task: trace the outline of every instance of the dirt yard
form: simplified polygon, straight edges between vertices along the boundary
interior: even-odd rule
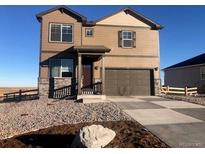
[[[0,140],[0,148],[56,148],[61,148],[65,147],[69,148],[74,138],[76,133],[84,126],[90,125],[93,124],[93,123],[81,123],[79,124],[65,125],[50,127],[51,128],[42,129],[38,131],[28,133],[10,138],[11,139]],[[143,126],[136,122],[130,121],[116,121],[114,122],[110,121],[108,122],[94,122],[95,125],[96,124],[100,124],[104,126],[114,130],[116,132],[116,136],[113,141],[106,146],[108,148],[164,148],[168,147],[167,145],[158,138],[152,134],[146,129]]]
[[[3,96],[4,93],[8,93],[15,92],[19,91],[21,89],[22,90],[26,90],[35,89],[38,87],[0,87],[0,97]]]

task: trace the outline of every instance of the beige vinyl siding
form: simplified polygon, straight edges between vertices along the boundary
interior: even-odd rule
[[[97,24],[106,25],[113,25],[128,26],[132,26],[147,27],[151,27],[141,21],[137,19],[129,14],[127,14],[123,11],[122,11],[118,13],[113,15],[98,22],[97,23]]]
[[[109,48],[111,49],[109,55],[141,55],[154,56],[158,56],[158,31],[152,30],[148,28],[125,27],[121,26],[122,27],[116,26],[118,27],[108,26],[94,26],[94,36],[89,38],[90,37],[85,37],[85,28],[87,27],[83,27],[83,45],[104,45]],[[118,47],[118,31],[122,31],[123,30],[136,31],[136,48],[129,48],[127,49]]]
[[[158,67],[158,71],[154,71],[155,78],[160,78],[160,74],[159,69],[160,71],[159,62],[159,35],[158,31],[151,30],[148,28],[131,27],[117,26],[94,26],[94,36],[89,38],[90,37],[85,37],[85,28],[87,27],[83,27],[83,45],[103,45],[111,49],[110,53],[106,53],[105,60],[105,67],[113,68],[112,67],[118,68],[122,67],[127,68],[154,68]],[[136,32],[136,47],[134,48],[127,48],[129,49],[122,48],[118,46],[118,31],[122,31],[120,30],[128,30]],[[100,78],[100,71],[98,70],[94,70],[94,77],[96,78]],[[98,62],[94,64],[94,66],[99,66],[100,68],[100,62]]]

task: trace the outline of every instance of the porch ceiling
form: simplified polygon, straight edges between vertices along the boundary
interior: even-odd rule
[[[75,49],[78,53],[91,54],[103,54],[107,52],[111,52],[109,51],[112,50],[104,46],[98,46],[88,45],[85,45],[81,46],[74,46],[74,51]]]

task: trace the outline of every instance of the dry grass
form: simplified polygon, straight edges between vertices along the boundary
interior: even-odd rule
[[[3,96],[4,93],[16,92],[20,90],[20,89],[23,90],[30,90],[38,88],[36,87],[0,87],[0,97]]]

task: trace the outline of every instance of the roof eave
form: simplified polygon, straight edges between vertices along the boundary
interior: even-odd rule
[[[86,22],[87,20],[88,19],[84,16],[78,13],[63,5],[59,6],[57,6],[46,11],[44,11],[40,13],[37,14],[36,17],[39,22],[43,21],[42,20],[42,16],[43,16],[51,12],[61,9],[65,9],[65,10],[70,12],[74,15],[78,17],[80,19],[81,19],[82,22]]]

